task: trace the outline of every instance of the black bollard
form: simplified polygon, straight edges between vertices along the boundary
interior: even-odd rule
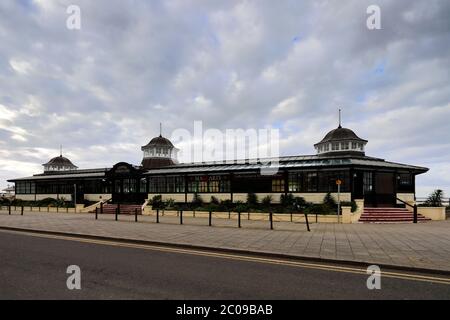
[[[135,222],[138,222],[137,212],[137,208],[135,208]]]
[[[157,209],[156,212],[156,223],[159,223],[159,209]]]
[[[273,214],[271,211],[269,214],[270,225],[270,229],[273,230]]]
[[[209,211],[209,226],[212,226],[212,213],[213,212]]]
[[[241,228],[241,213],[239,210],[238,215],[238,228]]]

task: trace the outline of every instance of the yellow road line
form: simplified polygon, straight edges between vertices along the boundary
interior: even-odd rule
[[[211,257],[233,260],[253,262],[312,269],[348,273],[367,275],[366,269],[362,268],[327,265],[327,264],[301,262],[275,258],[265,258],[252,256],[248,256],[241,254],[233,254],[216,252],[202,251],[194,249],[188,249],[168,247],[153,245],[128,243],[124,242],[107,240],[98,240],[79,237],[56,235],[37,233],[30,231],[24,231],[0,230],[3,232],[22,234],[37,237],[87,243],[92,244],[141,249],[164,252],[177,253]],[[450,278],[427,276],[417,274],[396,272],[385,272],[381,272],[382,277],[394,278],[399,279],[445,284],[450,285]]]

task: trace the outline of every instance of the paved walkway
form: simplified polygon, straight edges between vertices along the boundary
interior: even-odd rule
[[[32,212],[25,212],[23,217],[16,213],[10,216],[4,211],[0,211],[0,226],[111,237],[126,239],[162,242],[169,244],[185,244],[215,248],[234,249],[259,252],[283,254],[301,257],[319,258],[440,270],[450,271],[450,220],[415,224],[311,224],[311,232],[307,232],[304,223],[275,222],[275,230],[269,230],[268,221],[252,221],[242,220],[242,229],[237,228],[237,220],[213,219],[213,227],[208,227],[208,218],[184,218],[184,224],[180,226],[178,218],[165,216],[160,219],[160,224],[155,224],[155,217],[139,216],[139,223],[134,222],[134,216],[120,216],[117,223],[112,215],[103,215],[96,221],[93,214],[44,213]]]

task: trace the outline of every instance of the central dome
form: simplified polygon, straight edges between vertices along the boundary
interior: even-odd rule
[[[317,142],[314,146],[318,154],[324,155],[341,154],[351,154],[364,155],[364,148],[368,141],[360,138],[355,134],[353,130],[347,128],[343,128],[340,124],[338,128],[334,129],[327,133],[323,139],[318,143]]]
[[[335,141],[346,140],[358,140],[367,142],[368,141],[360,138],[350,129],[339,126],[338,128],[332,130],[325,135],[325,136],[319,143]]]
[[[163,146],[174,147],[174,146],[169,139],[166,138],[161,135],[157,136],[159,137],[154,137],[148,144],[142,147],[143,148],[151,146],[158,146],[156,145]]]
[[[154,138],[146,145],[141,147],[141,149],[143,152],[143,159],[141,164],[144,169],[149,169],[169,166],[173,165],[177,163],[177,155],[178,149],[174,147],[170,140],[164,137],[160,133],[160,135]]]
[[[51,171],[61,171],[76,170],[78,167],[73,164],[69,159],[61,155],[51,159],[51,160],[44,164],[43,164],[45,173],[46,172]]]

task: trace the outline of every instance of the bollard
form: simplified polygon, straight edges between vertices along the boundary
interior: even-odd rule
[[[115,214],[115,221],[118,221],[119,207],[120,206],[116,207]]]
[[[209,211],[209,226],[212,226],[212,213],[213,212]]]
[[[306,213],[304,213],[305,217],[305,219],[307,227],[307,231],[310,232],[309,221],[308,222],[308,217]]]
[[[137,212],[137,208],[135,208],[135,222],[138,222]]]
[[[238,228],[241,228],[241,213],[242,212],[238,211]]]
[[[8,214],[11,215],[11,205],[9,205],[8,210]]]
[[[23,217],[24,211],[24,206],[21,206],[21,214]]]
[[[159,209],[157,209],[156,212],[156,223],[159,223]]]
[[[103,202],[101,202],[100,205],[100,213],[103,214]]]
[[[413,208],[413,223],[417,223],[418,219],[418,211],[416,203]]]
[[[98,220],[98,209],[96,206],[95,211],[95,220]]]
[[[293,214],[291,211],[290,216],[290,221],[293,222]]]
[[[270,229],[273,230],[273,214],[271,211],[269,214],[270,225]]]
[[[183,211],[181,210],[179,212],[180,222],[181,226],[183,223]]]
[[[229,210],[228,215],[228,219],[231,219],[231,212]]]

